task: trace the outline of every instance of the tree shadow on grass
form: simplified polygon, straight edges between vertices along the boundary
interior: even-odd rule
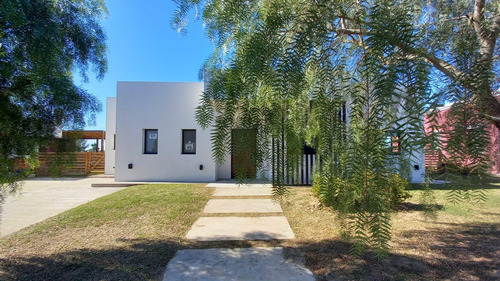
[[[472,279],[487,280],[500,280],[500,249],[500,224],[453,224],[436,224],[424,230],[410,232],[406,235],[399,235],[394,238],[392,251],[386,259],[378,260],[373,253],[368,252],[360,257],[353,257],[348,253],[352,244],[338,240],[309,241],[305,239],[258,241],[191,242],[176,238],[160,240],[134,239],[124,239],[119,241],[118,246],[100,249],[80,249],[48,255],[34,254],[30,256],[16,256],[0,259],[0,280],[161,280],[163,274],[169,261],[179,249],[194,248],[242,248],[256,246],[270,247],[285,246],[285,258],[290,261],[303,264],[313,272],[318,280],[435,280],[439,279],[460,280]],[[401,252],[409,252],[415,255],[399,254]]]
[[[326,240],[315,243],[304,242],[286,250],[290,258],[302,257],[305,264],[315,275],[318,280],[470,280],[500,280],[500,224],[452,224],[445,227],[436,227],[409,233],[413,238],[417,237],[420,243],[416,243],[414,239],[408,239],[396,237],[393,242],[393,249],[386,259],[380,260],[372,253],[368,251],[360,257],[354,257],[348,253],[352,244],[336,240]],[[398,250],[417,253],[414,255],[397,254]]]
[[[403,255],[393,254],[389,254],[386,259],[379,259],[371,252],[365,252],[361,257],[356,257],[350,254],[351,243],[335,240],[324,240],[317,243],[301,243],[296,247],[286,248],[285,252],[287,260],[292,260],[299,263],[301,262],[314,273],[317,280],[404,280],[422,275],[431,270],[432,266],[425,261],[417,258]]]
[[[136,239],[132,240],[122,240],[123,246],[106,249],[83,249],[64,252],[46,256],[38,255],[18,257],[12,257],[8,259],[0,259],[0,280],[115,280],[152,280],[151,276],[161,276],[168,262],[174,255],[177,250],[184,247],[178,242],[171,240],[147,240]]]
[[[162,280],[167,264],[179,249],[201,248],[246,248],[258,245],[258,246],[271,247],[283,242],[278,240],[257,241],[187,241],[183,239],[174,238],[169,240],[129,239],[121,239],[115,242],[121,246],[99,249],[84,249],[72,250],[49,255],[37,254],[18,256],[11,256],[7,258],[0,258],[0,280],[24,280],[28,281],[49,280],[156,280]],[[262,236],[266,234],[258,233]]]
[[[443,205],[437,204],[433,204],[430,206],[426,206],[423,204],[417,204],[409,202],[402,202],[398,207],[398,211],[406,212],[417,211],[425,211],[426,207],[428,209],[430,208],[436,210],[441,210],[443,209]]]

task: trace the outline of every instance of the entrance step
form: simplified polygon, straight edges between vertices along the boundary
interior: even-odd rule
[[[267,217],[202,217],[197,220],[186,235],[187,239],[199,241],[219,241],[242,240],[263,240],[286,239],[294,239],[294,234],[285,216],[269,216]]]
[[[213,197],[222,197],[243,196],[272,196],[272,188],[270,187],[216,187],[216,189],[213,195]]]
[[[216,182],[214,183],[210,183],[205,187],[222,187],[241,188],[271,188],[273,184],[258,183],[240,184],[236,182]]]
[[[277,213],[275,212],[281,213],[282,211],[280,204],[275,201],[271,199],[210,199],[204,209],[204,213]]]
[[[191,249],[178,251],[168,265],[162,281],[192,281],[197,280],[216,281],[236,280],[247,281],[253,280],[300,281],[313,281],[315,279],[311,271],[301,265],[285,260],[283,256],[283,249],[280,247],[267,248],[207,249]]]

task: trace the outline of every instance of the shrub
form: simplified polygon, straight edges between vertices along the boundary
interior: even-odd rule
[[[315,180],[312,189],[312,193],[320,200],[323,205],[332,207],[336,210],[349,213],[351,212],[355,212],[356,207],[360,204],[362,197],[360,194],[361,191],[355,192],[348,192],[356,189],[352,180],[345,180],[337,177],[333,177],[328,179],[324,178],[319,178]],[[389,174],[385,179],[387,188],[382,192],[387,192],[387,198],[391,203],[391,208],[395,209],[407,199],[411,196],[406,190],[409,185],[409,182],[399,174]],[[338,208],[346,205],[352,206],[350,209],[340,209]],[[353,204],[337,204],[340,202],[346,202],[351,200]],[[358,194],[358,196],[353,196],[353,194]]]
[[[391,174],[387,177],[388,185],[388,189],[392,208],[395,209],[400,205],[407,199],[411,196],[406,190],[409,185],[409,182],[399,174]]]

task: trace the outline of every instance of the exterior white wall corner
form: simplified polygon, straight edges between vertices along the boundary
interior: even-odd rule
[[[204,82],[118,82],[117,89],[116,114],[116,150],[115,181],[164,181],[195,182],[210,182],[216,180],[216,166],[211,157],[211,151],[210,128],[203,130],[197,123],[195,119],[195,110],[199,103],[200,96],[204,88]],[[158,154],[144,154],[144,129],[158,129]],[[182,129],[196,129],[196,154],[182,154]]]
[[[425,166],[425,156],[424,149],[418,149],[410,158],[411,179],[409,180],[413,183],[421,183],[425,181],[425,175],[426,171]]]
[[[116,122],[116,97],[108,97],[106,100],[106,128],[105,151],[105,174],[111,175],[115,174],[115,149],[114,144],[115,146]]]

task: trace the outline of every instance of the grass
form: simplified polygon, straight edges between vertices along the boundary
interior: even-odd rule
[[[426,218],[419,202],[420,186],[413,186],[410,192],[412,196],[403,206],[400,211],[393,214],[393,237],[389,257],[385,260],[378,260],[369,252],[358,258],[349,255],[350,241],[342,236],[342,229],[336,216],[330,209],[322,207],[307,187],[290,187],[290,195],[281,201],[281,205],[296,236],[294,240],[205,242],[191,242],[184,239],[189,228],[200,215],[213,190],[196,184],[176,185],[153,185],[132,187],[101,198],[18,232],[9,238],[0,240],[0,280],[159,280],[168,262],[178,249],[187,248],[245,247],[258,246],[283,246],[288,259],[304,263],[314,273],[318,280],[494,280],[500,280],[500,179],[492,178],[488,181],[478,183],[478,187],[486,189],[488,200],[482,204],[462,203],[453,206],[446,199],[450,186],[440,186],[434,193],[438,210],[436,219]]]
[[[190,247],[184,239],[185,234],[198,217],[213,191],[200,184],[189,185],[177,184],[175,185],[152,185],[131,187],[93,201],[20,231],[5,239],[0,240],[0,280],[157,280],[163,272],[168,261],[179,248]]]
[[[500,280],[500,184],[497,177],[490,180],[479,184],[478,188],[484,188],[487,195],[487,201],[479,204],[464,202],[452,205],[447,199],[452,185],[434,191],[438,211],[436,219],[426,217],[419,202],[420,193],[419,186],[414,186],[410,192],[412,196],[402,207],[400,211],[393,214],[392,218],[393,236],[389,257],[385,260],[378,260],[369,252],[359,258],[352,257],[349,253],[350,244],[348,240],[343,239],[338,219],[329,209],[321,207],[308,188],[292,188],[290,197],[281,205],[297,238],[287,246],[304,256],[306,266],[312,270],[318,280],[491,280]]]

